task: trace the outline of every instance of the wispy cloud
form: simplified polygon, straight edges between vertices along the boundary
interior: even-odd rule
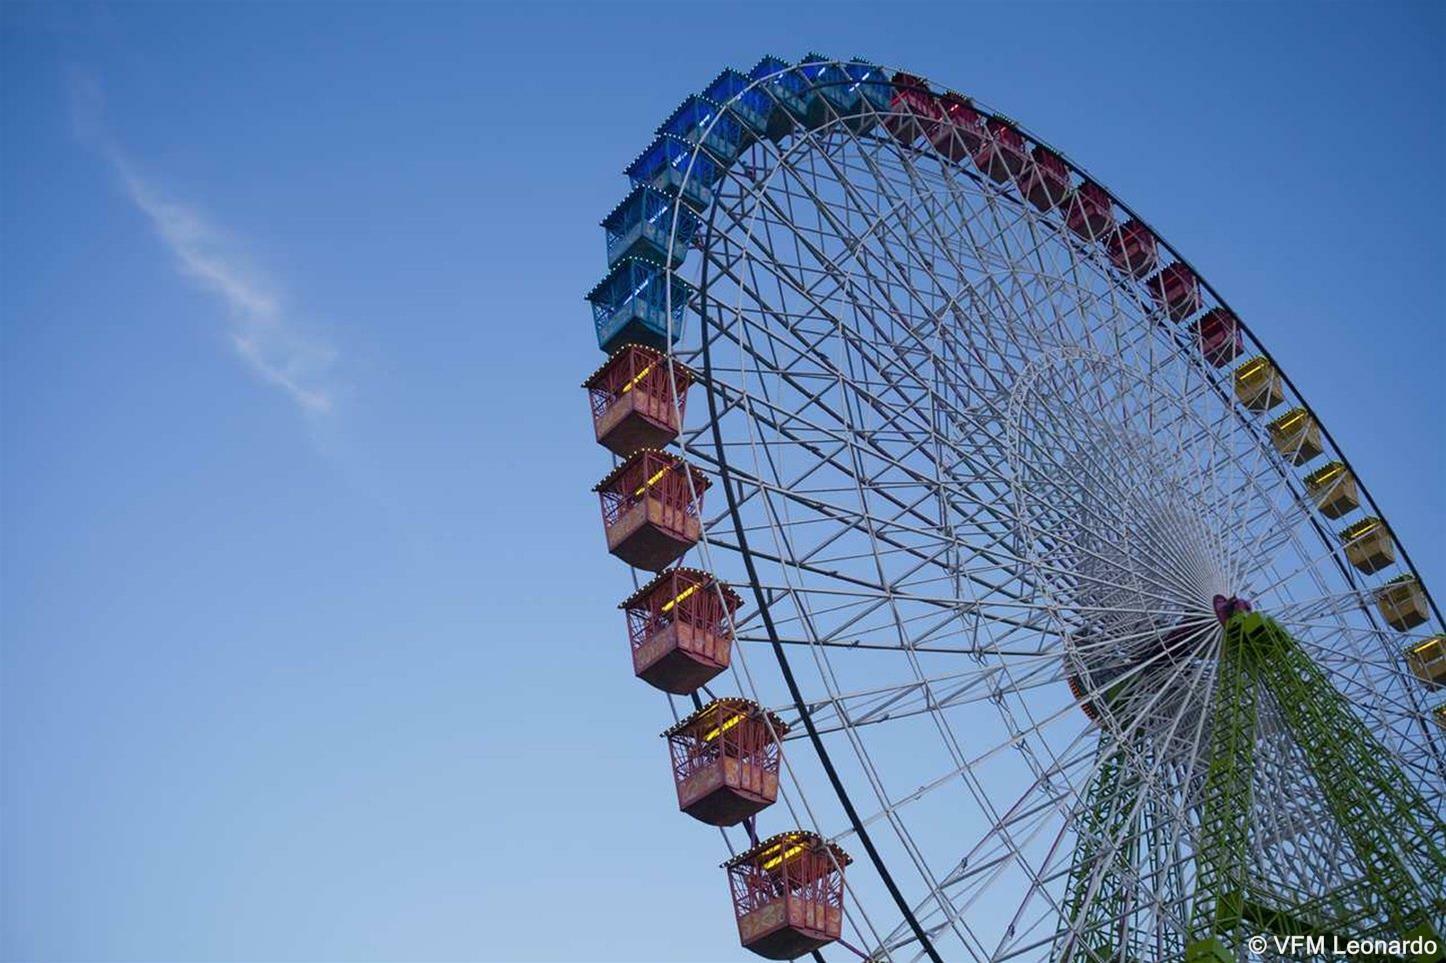
[[[175,198],[141,173],[103,126],[98,86],[88,77],[72,74],[73,115],[78,136],[108,161],[130,201],[144,214],[173,257],[180,272],[199,287],[217,296],[225,307],[227,335],[236,354],[260,379],[286,392],[306,413],[330,412],[335,396],[329,379],[338,353],[329,343],[304,330],[285,308],[284,301],[271,280],[246,261],[233,237],[204,216],[198,207]]]

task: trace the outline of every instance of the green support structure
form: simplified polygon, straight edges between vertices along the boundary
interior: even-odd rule
[[[1248,651],[1238,638],[1227,631],[1222,643],[1212,701],[1210,734],[1201,819],[1201,844],[1197,856],[1197,879],[1185,963],[1232,963],[1234,957],[1226,948],[1241,944],[1244,904],[1249,885],[1249,821],[1251,812],[1257,720],[1257,688],[1252,674]]]
[[[1196,862],[1195,894],[1183,963],[1237,963],[1250,935],[1323,938],[1328,948],[1335,939],[1429,937],[1441,945],[1441,881],[1446,879],[1446,826],[1391,762],[1389,753],[1366,729],[1328,677],[1280,624],[1261,613],[1236,611],[1225,625],[1213,693]],[[1281,905],[1281,895],[1252,879],[1250,838],[1258,718],[1263,698],[1268,698],[1299,748],[1331,818],[1340,827],[1364,876],[1329,894],[1297,905]],[[1132,804],[1137,778],[1119,744],[1107,748],[1101,739],[1102,758],[1080,808],[1077,843],[1069,881],[1056,957],[1076,963],[1122,963],[1139,955],[1127,938],[1139,835],[1128,830],[1140,816]],[[1405,963],[1437,963],[1446,959],[1440,950]]]
[[[1234,961],[1247,927],[1283,935],[1326,935],[1391,937],[1436,936],[1440,905],[1428,889],[1446,877],[1446,831],[1417,792],[1389,762],[1389,754],[1362,725],[1325,674],[1277,622],[1259,613],[1239,612],[1231,616],[1224,633],[1213,710],[1210,751],[1203,803],[1202,841],[1197,859],[1197,890],[1185,963]],[[1357,899],[1365,899],[1371,923],[1364,932],[1356,928],[1364,921],[1341,918],[1349,901],[1324,899],[1302,907],[1269,907],[1269,895],[1254,888],[1248,877],[1248,835],[1258,692],[1269,693],[1319,785],[1326,808],[1345,835],[1367,878],[1353,889]],[[1420,959],[1422,963],[1443,959],[1440,953]]]
[[[1128,875],[1138,853],[1138,839],[1128,828],[1139,816],[1133,811],[1137,781],[1121,746],[1100,738],[1100,758],[1078,818],[1077,840],[1063,916],[1072,925],[1060,935],[1057,957],[1077,963],[1114,963],[1121,958],[1123,935],[1120,930],[1129,913]],[[1088,889],[1097,879],[1096,891],[1091,899]]]

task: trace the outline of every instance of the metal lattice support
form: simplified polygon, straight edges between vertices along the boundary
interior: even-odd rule
[[[1139,856],[1138,838],[1132,827],[1142,818],[1135,806],[1139,791],[1138,780],[1124,752],[1108,738],[1101,737],[1097,771],[1077,817],[1077,839],[1062,918],[1068,925],[1059,936],[1058,959],[1080,963],[1114,963],[1128,944],[1129,934],[1122,922],[1129,918],[1132,888],[1131,881]]]
[[[1221,645],[1216,677],[1201,822],[1202,841],[1197,856],[1198,873],[1191,917],[1191,943],[1187,946],[1186,961],[1233,960],[1224,948],[1240,944],[1243,908],[1249,884],[1248,854],[1257,725],[1257,696],[1255,680],[1251,676],[1248,652],[1238,633],[1226,632]]]
[[[1440,898],[1429,891],[1446,878],[1446,849],[1441,840],[1446,831],[1411,785],[1391,766],[1384,748],[1367,732],[1323,673],[1277,622],[1256,612],[1236,615],[1226,630],[1227,648],[1247,652],[1252,674],[1273,696],[1319,784],[1328,807],[1349,840],[1369,882],[1361,891],[1374,910],[1380,934],[1435,933],[1433,905]]]

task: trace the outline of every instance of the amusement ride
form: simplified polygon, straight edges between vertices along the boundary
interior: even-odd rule
[[[1349,942],[1356,959],[1438,961],[1446,922],[1446,627],[1402,543],[1314,411],[1236,312],[1144,219],[1071,159],[1004,114],[916,75],[860,60],[809,55],[795,63],[768,56],[747,72],[728,69],[677,107],[626,171],[630,190],[604,221],[607,274],[587,295],[605,362],[585,382],[598,440],[614,461],[598,485],[607,550],[636,573],[618,625],[639,680],[667,694],[666,744],[680,812],[716,829],[741,945],[767,959],[1195,963],[1324,959]],[[716,887],[718,913],[728,904],[718,869],[680,866],[679,883]]]

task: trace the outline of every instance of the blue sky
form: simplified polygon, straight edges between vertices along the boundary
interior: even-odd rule
[[[663,703],[630,677],[617,603],[631,583],[604,551],[591,486],[608,462],[591,441],[580,379],[599,362],[581,296],[603,271],[600,219],[625,191],[620,172],[669,110],[723,67],[813,49],[908,67],[1003,109],[1069,152],[1167,235],[1251,323],[1348,452],[1430,583],[1443,585],[1441,369],[1446,238],[1442,179],[1445,22],[1442,4],[665,5],[324,4],[0,6],[0,277],[3,701],[0,705],[0,955],[9,960],[738,960],[714,834],[675,814],[662,743]]]

